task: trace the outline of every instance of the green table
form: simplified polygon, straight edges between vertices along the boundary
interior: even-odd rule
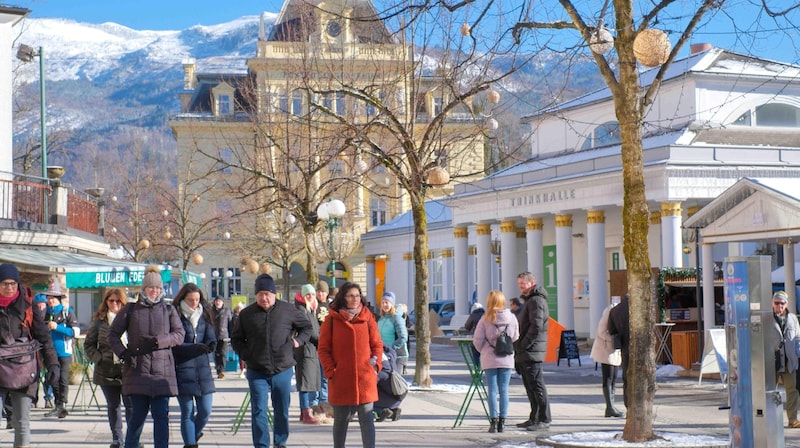
[[[234,422],[231,429],[233,435],[237,434],[242,422],[246,415],[246,414],[250,407],[250,393],[249,388],[245,396],[235,417]],[[267,407],[266,407],[269,425],[272,426],[273,424],[273,418],[271,409],[268,401]]]
[[[465,416],[469,409],[472,400],[476,392],[481,402],[487,420],[491,419],[486,406],[487,394],[485,386],[482,380],[483,372],[478,362],[476,363],[472,353],[472,337],[455,337],[451,339],[457,342],[463,358],[468,369],[470,377],[470,384],[467,393],[454,423],[453,428],[461,425]]]

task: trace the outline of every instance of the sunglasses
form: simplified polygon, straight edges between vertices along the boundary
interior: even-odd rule
[[[106,301],[110,303],[121,303],[121,300],[117,299],[107,299]]]

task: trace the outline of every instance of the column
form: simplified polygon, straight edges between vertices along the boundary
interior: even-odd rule
[[[682,211],[680,202],[666,202],[661,204],[661,222],[662,254],[661,267],[683,267],[682,262],[682,254],[681,221]]]
[[[532,273],[535,277],[538,283],[543,282],[543,222],[542,218],[528,218],[526,223],[527,235],[527,268],[519,270],[522,272],[526,270]]]
[[[604,309],[609,302],[607,295],[607,268],[605,252],[605,217],[603,211],[587,211],[587,230],[589,289],[589,331],[590,339],[595,340],[597,327]]]
[[[367,301],[378,306],[380,305],[377,296],[377,292],[378,280],[386,280],[384,279],[376,279],[375,260],[375,256],[365,256],[366,270],[366,285],[364,285],[367,293]],[[386,284],[382,285],[385,291]]]
[[[443,298],[447,299],[456,297],[454,295],[453,283],[454,281],[453,260],[453,249],[444,249],[441,251],[442,263],[442,278]]]
[[[704,331],[715,326],[715,305],[714,278],[713,245],[705,243],[700,243],[702,270],[702,295]]]
[[[795,284],[796,280],[794,248],[794,244],[790,242],[782,244],[784,259],[784,287],[788,297],[788,301],[787,308],[792,312],[796,312],[796,291]]]
[[[477,250],[476,254],[477,272],[477,301],[485,305],[487,295],[491,289],[491,275],[493,267],[493,257],[491,253],[491,224],[478,224],[476,229],[477,237]]]
[[[502,221],[500,225],[501,253],[501,275],[502,291],[508,300],[512,297],[516,296],[518,292],[516,277],[518,273],[516,265],[517,254],[516,237],[516,222],[509,220],[507,221]]]
[[[471,303],[474,294],[477,298],[477,267],[476,269],[477,261],[477,250],[476,246],[468,246],[468,254],[467,263],[468,267],[467,274],[467,284],[468,302]]]
[[[471,293],[468,272],[468,229],[465,227],[454,227],[454,246],[453,250],[454,260],[454,283],[455,316],[469,315],[469,305],[471,297]]]
[[[662,258],[661,222],[661,211],[652,211],[650,214],[650,224],[648,234],[648,238],[649,258],[651,266],[660,266]]]
[[[568,329],[574,329],[573,294],[573,287],[572,226],[573,222],[571,214],[561,214],[555,216],[556,236],[557,278],[558,321]]]
[[[695,250],[695,243],[699,241],[699,229],[691,228],[682,229],[682,235],[685,235],[685,241],[682,236],[681,245],[681,249],[684,254],[682,257],[682,265],[687,268],[698,268],[697,263],[696,255],[691,252]],[[699,210],[699,206],[691,206],[686,208],[687,215],[687,219],[693,216]],[[693,250],[685,253],[684,251],[687,247]],[[702,267],[702,259],[700,262]]]

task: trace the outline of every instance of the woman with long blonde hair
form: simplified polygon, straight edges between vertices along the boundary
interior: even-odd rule
[[[473,336],[473,344],[480,353],[480,364],[486,375],[488,386],[488,399],[490,418],[490,427],[488,433],[503,432],[509,404],[508,388],[512,370],[514,366],[514,355],[496,355],[495,350],[498,338],[501,334],[505,334],[515,342],[519,337],[519,329],[517,319],[507,306],[506,298],[501,291],[491,290],[488,295],[486,302],[485,313],[478,323]]]

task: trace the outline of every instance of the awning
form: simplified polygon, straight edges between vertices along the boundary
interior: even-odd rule
[[[202,287],[202,277],[198,274],[189,271],[181,270],[181,280],[183,284],[190,283],[195,283],[198,287]]]
[[[22,270],[30,270],[34,271],[43,269],[51,273],[65,274],[67,288],[95,288],[140,285],[147,265],[129,261],[91,256],[73,253],[50,250],[27,249],[3,247],[0,251],[0,261],[14,263]],[[163,282],[169,282],[171,277],[171,266],[161,266],[161,274]]]

